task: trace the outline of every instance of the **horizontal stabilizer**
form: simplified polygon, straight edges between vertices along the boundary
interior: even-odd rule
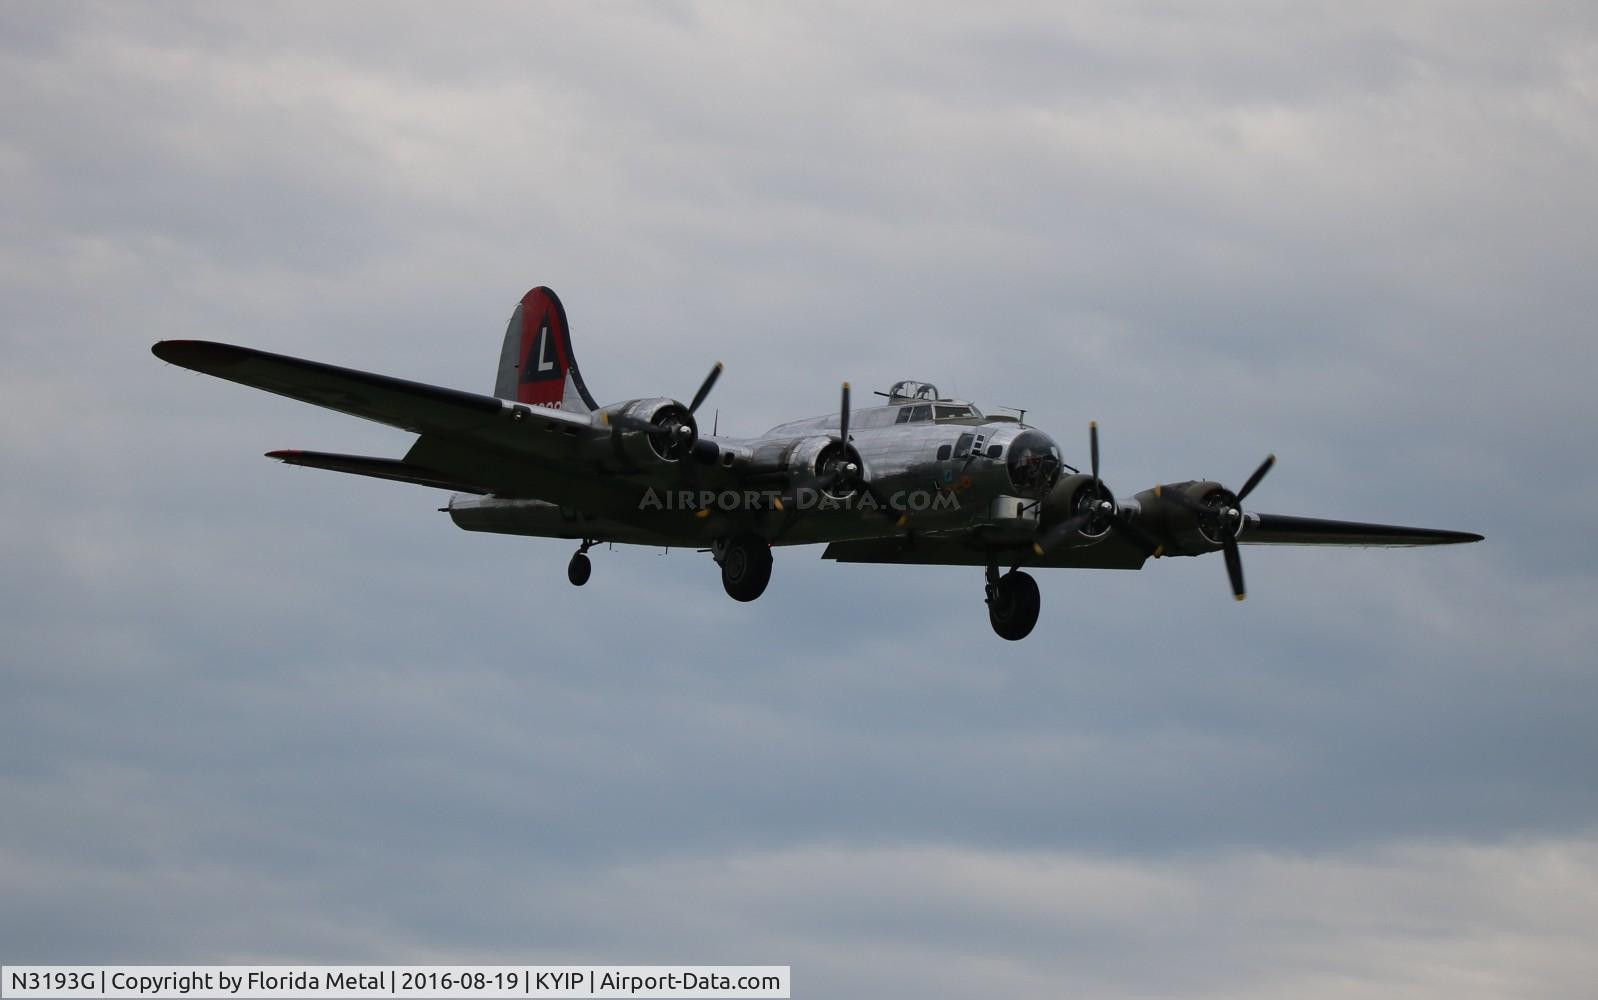
[[[1468,532],[1367,523],[1250,512],[1237,541],[1243,544],[1325,545],[1391,547],[1468,543],[1484,540],[1482,535]]]
[[[295,450],[279,450],[266,453],[266,457],[277,459],[287,464],[341,472],[395,481],[406,482],[464,493],[485,494],[491,492],[479,486],[453,479],[429,469],[403,460]]]

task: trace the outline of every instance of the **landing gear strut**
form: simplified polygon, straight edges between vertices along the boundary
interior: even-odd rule
[[[745,534],[715,542],[712,548],[713,557],[720,564],[723,585],[727,594],[735,600],[742,602],[753,601],[762,595],[769,581],[773,562],[769,543],[758,535]]]
[[[1039,617],[1041,601],[1037,584],[1029,574],[1016,570],[1000,575],[996,565],[990,564],[987,568],[986,601],[991,626],[1001,638],[1013,641],[1026,637],[1033,629]]]
[[[592,547],[598,543],[594,540],[584,539],[578,550],[572,557],[568,566],[568,580],[572,585],[580,587],[587,583],[592,573],[592,564],[586,553]]]

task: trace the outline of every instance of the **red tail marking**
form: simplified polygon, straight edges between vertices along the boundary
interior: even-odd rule
[[[562,311],[542,288],[535,288],[521,299],[521,325],[516,399],[520,402],[557,408],[562,405],[570,362],[566,352],[568,337],[563,325]]]

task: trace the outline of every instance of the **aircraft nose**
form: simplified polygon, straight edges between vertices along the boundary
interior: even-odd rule
[[[1054,440],[1043,432],[1029,428],[1017,436],[1010,444],[1007,466],[1012,485],[1024,493],[1041,493],[1051,488],[1058,476],[1061,466],[1061,454]]]

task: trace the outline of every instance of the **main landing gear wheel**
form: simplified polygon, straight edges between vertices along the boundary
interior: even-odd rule
[[[769,544],[761,537],[747,533],[727,541],[717,554],[717,560],[720,564],[723,584],[726,593],[735,600],[742,602],[753,601],[762,595],[769,582],[773,561]]]
[[[580,587],[587,583],[591,576],[592,570],[592,564],[586,553],[596,542],[585,540],[578,550],[572,557],[568,566],[568,580],[572,585]]]
[[[1025,572],[1013,571],[999,577],[996,572],[991,572],[987,590],[987,604],[991,627],[1001,638],[1013,641],[1025,638],[1033,629],[1039,617],[1041,604],[1040,594],[1035,579]]]

